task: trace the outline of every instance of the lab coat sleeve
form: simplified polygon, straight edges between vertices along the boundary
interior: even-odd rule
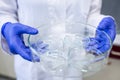
[[[89,12],[88,19],[87,23],[89,24],[97,27],[102,19],[105,17],[109,17],[107,16],[112,17],[108,15],[103,15],[101,14],[102,0],[91,0],[91,4]]]
[[[12,23],[18,22],[17,15],[17,1],[15,0],[0,0],[0,27],[2,27],[3,24],[7,22],[14,22]],[[2,37],[2,33],[1,36],[0,35],[1,39],[2,52],[4,50],[5,52],[6,50],[6,52],[11,54],[9,50],[8,46],[3,36]],[[0,30],[1,33],[1,28]]]

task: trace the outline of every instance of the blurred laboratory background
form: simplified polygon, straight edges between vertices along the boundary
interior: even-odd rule
[[[120,0],[103,0],[102,13],[102,14],[109,15],[113,16],[115,18],[117,26],[117,36],[113,45],[113,47],[110,54],[110,58],[108,64],[104,69],[92,76],[84,78],[84,80],[120,80],[120,40],[119,42],[120,38]],[[15,79],[14,64],[14,57],[6,54],[2,54],[4,53],[0,50],[0,80],[13,80]]]

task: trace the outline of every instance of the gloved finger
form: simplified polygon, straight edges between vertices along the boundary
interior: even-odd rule
[[[105,44],[101,47],[97,49],[103,53],[107,52],[110,48],[111,47],[110,44]]]
[[[39,41],[38,40],[36,44],[40,44],[44,42],[40,40]]]
[[[32,55],[32,62],[40,62],[40,59],[37,55],[33,54]]]
[[[24,50],[26,47],[26,52],[31,53],[32,57],[32,61],[35,62],[39,62],[40,60],[40,58],[36,55],[32,53],[31,49],[27,46],[25,46]]]
[[[105,44],[106,44],[108,43],[104,40],[100,41],[100,42],[95,38],[91,38],[91,39],[88,46],[94,48],[99,48],[103,46]]]
[[[35,43],[31,43],[31,47],[35,49],[37,49],[38,45],[44,42],[40,40]]]
[[[19,30],[18,29],[19,33],[33,34],[32,35],[39,33],[38,32],[38,30],[29,26],[18,23],[15,24],[18,26],[22,28]],[[21,27],[21,26],[22,26],[23,27]]]
[[[46,48],[44,49],[40,49],[40,52],[43,53],[47,52],[49,50]]]
[[[39,45],[38,45],[40,49],[44,49],[48,47],[48,44],[42,43]]]
[[[100,43],[105,42],[105,44],[111,44],[111,41],[109,37],[104,33],[100,31],[96,31],[95,39]]]
[[[29,61],[32,61],[32,54],[30,50],[25,48],[17,47],[15,50],[15,52],[21,56],[23,58]]]
[[[23,58],[29,61],[39,62],[40,60],[38,56],[32,56],[35,54],[32,54],[31,50],[28,48],[24,48],[18,47],[20,48],[17,48],[16,52]],[[21,50],[21,51],[20,52],[20,50]],[[19,51],[19,52],[18,53],[18,51]]]
[[[106,39],[109,37],[102,31],[96,30],[95,38],[99,41],[103,41],[101,40]]]
[[[48,46],[47,44],[43,43],[43,41],[40,41],[40,40],[35,43],[35,44],[37,48],[44,48]]]
[[[95,55],[99,55],[103,53],[100,51],[100,50],[93,46],[90,46],[85,49],[86,51]]]
[[[104,54],[106,52],[110,49],[110,44],[104,44],[104,42],[102,43],[100,43],[93,46],[89,48],[89,51],[91,51],[98,55]]]
[[[90,39],[86,42],[84,42],[84,48],[88,51],[92,49],[92,48],[96,48],[96,46],[99,42],[95,39],[97,38],[88,38]]]
[[[95,39],[97,38],[90,38],[89,45],[90,46],[95,46],[93,45],[100,43]]]
[[[48,51],[48,45],[46,44],[41,44],[38,48],[37,46],[37,51],[41,53],[46,53],[44,52]]]
[[[38,41],[37,43],[33,43],[32,45],[32,49],[33,48],[39,52],[44,53],[48,50],[48,44],[43,43],[43,41]]]

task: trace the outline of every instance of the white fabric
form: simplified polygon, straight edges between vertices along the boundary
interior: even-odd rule
[[[119,43],[120,38],[120,34],[117,34],[115,39],[114,44],[120,46],[120,41]]]
[[[69,22],[74,21],[87,22],[87,23],[92,25],[97,26],[98,24],[104,16],[100,14],[101,4],[101,0],[0,0],[0,26],[1,26],[6,22],[20,22],[20,23],[28,25],[32,27],[37,27],[41,25],[42,24],[46,23],[61,22],[67,21]],[[41,70],[43,69],[37,66],[41,64],[36,63],[33,63],[25,60],[18,55],[16,56],[15,57],[15,68],[17,79],[18,80],[53,80],[55,79],[49,74]],[[54,80],[63,80],[62,79],[58,78]],[[77,80],[75,79],[65,79],[68,80]],[[4,44],[3,41],[2,44]]]

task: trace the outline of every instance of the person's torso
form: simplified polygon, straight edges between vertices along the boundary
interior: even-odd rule
[[[61,22],[69,21],[70,22],[80,21],[81,22],[85,22],[85,20],[86,20],[89,13],[90,6],[91,2],[91,0],[28,0],[22,1],[24,0],[18,0],[18,13],[19,21],[24,24],[30,25],[31,26],[35,26],[37,27],[41,25],[42,24],[46,23]]]

